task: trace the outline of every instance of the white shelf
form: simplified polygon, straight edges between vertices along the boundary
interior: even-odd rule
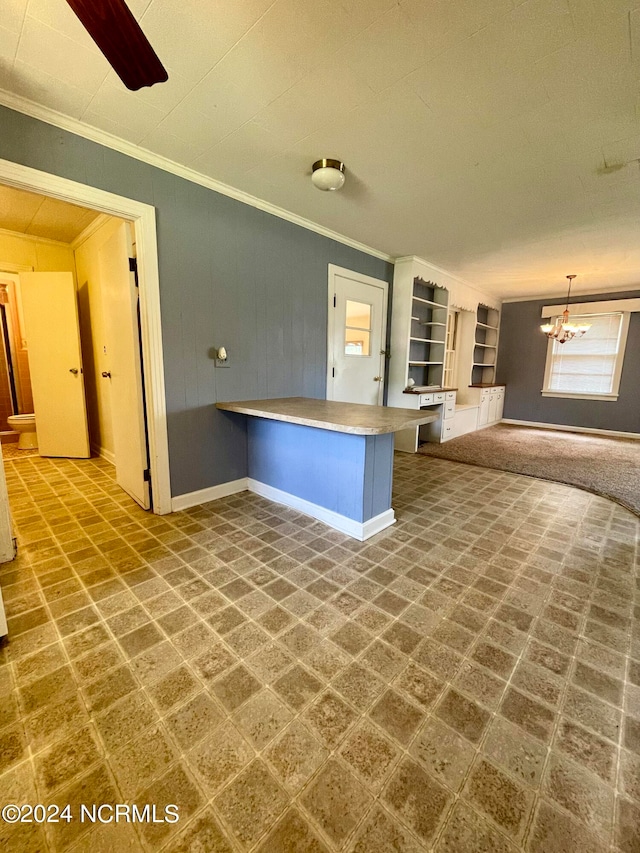
[[[479,327],[497,331],[498,330],[498,326],[491,325],[479,322],[475,324]]]
[[[476,347],[480,347],[493,349],[497,349],[497,347],[498,346],[484,343],[475,342],[474,346]]]
[[[430,326],[437,326],[446,327],[446,323],[441,322],[437,321],[422,321],[416,317],[412,317],[411,320],[417,320],[421,325]]]
[[[410,337],[409,341],[415,341],[424,343],[437,344],[444,344],[445,342],[441,340],[434,339],[430,339],[414,337]]]
[[[472,365],[473,367],[490,368],[495,368],[496,365],[492,363],[487,363],[483,362],[479,363],[477,362],[473,362]]]
[[[410,361],[407,363],[411,366],[418,366],[439,365],[443,365],[443,361]]]
[[[447,306],[440,303],[435,302],[425,299],[421,297],[413,296],[412,299],[423,304],[429,305],[429,306],[446,310]]]

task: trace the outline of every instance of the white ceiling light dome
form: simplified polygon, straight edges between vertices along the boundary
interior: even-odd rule
[[[312,181],[315,187],[323,191],[334,191],[339,189],[345,184],[345,164],[338,160],[329,158],[324,158],[315,162],[312,167]]]

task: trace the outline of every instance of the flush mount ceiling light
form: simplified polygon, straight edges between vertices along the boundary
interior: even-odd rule
[[[578,325],[569,323],[569,308],[568,310],[572,282],[576,275],[566,275],[569,282],[566,306],[562,316],[557,318],[555,324],[548,323],[540,326],[541,330],[550,338],[555,340],[561,344],[571,340],[575,337],[582,337],[590,327],[590,324],[582,324]]]
[[[345,170],[344,163],[338,160],[328,158],[324,158],[315,162],[312,167],[312,181],[315,187],[323,191],[334,191],[339,189],[344,185],[345,179]]]

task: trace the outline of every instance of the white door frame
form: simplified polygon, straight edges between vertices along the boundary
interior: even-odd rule
[[[171,513],[171,501],[165,385],[164,377],[155,207],[150,205],[51,174],[0,159],[0,183],[82,206],[134,222],[138,267],[142,348],[144,361],[143,370],[145,383],[147,424],[153,497],[153,512],[157,514]]]
[[[335,279],[338,275],[342,277],[351,279],[359,283],[381,287],[383,291],[383,328],[382,345],[385,346],[388,327],[388,300],[389,282],[371,277],[333,264],[328,264],[328,304],[326,394],[327,401],[333,399],[334,380],[332,368],[335,356],[334,345],[335,311],[334,312]],[[379,395],[379,401],[383,397],[385,381],[383,373],[383,379],[380,384]]]

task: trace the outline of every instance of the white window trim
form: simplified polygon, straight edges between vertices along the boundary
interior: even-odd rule
[[[604,401],[617,401],[619,394],[619,388],[624,360],[631,312],[623,311],[620,333],[620,341],[612,381],[612,392],[605,394],[585,394],[548,390],[551,371],[554,339],[549,338],[546,359],[543,387],[540,395],[547,397]],[[609,313],[618,313],[616,310]]]

